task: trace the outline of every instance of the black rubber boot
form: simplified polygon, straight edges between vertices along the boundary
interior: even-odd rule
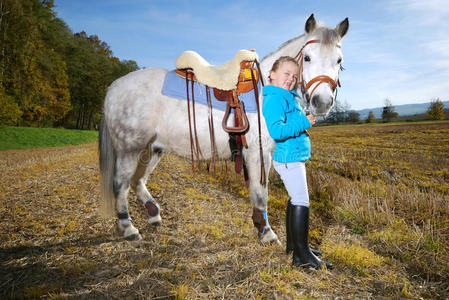
[[[291,200],[289,199],[287,204],[286,213],[286,254],[290,254],[294,249],[293,242],[291,238],[291,230],[289,225],[290,223],[291,205],[292,207]],[[322,255],[321,251],[311,248],[310,247],[310,251],[315,255],[319,257],[323,256]]]
[[[306,268],[322,269],[323,264],[326,268],[331,269],[333,268],[332,264],[323,261],[314,255],[311,251],[308,245],[309,219],[309,207],[296,205],[291,205],[290,222],[291,237],[294,248],[293,255],[293,264],[296,266],[300,266]]]
[[[291,237],[290,220],[291,206],[291,202],[289,198],[286,209],[286,253],[289,254],[293,251],[293,243]]]

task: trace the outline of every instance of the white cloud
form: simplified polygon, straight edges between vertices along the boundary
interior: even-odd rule
[[[411,14],[408,18],[409,22],[412,22],[416,24],[428,26],[439,26],[443,25],[447,29],[448,24],[449,12],[449,6],[447,0],[428,0],[424,1],[420,0],[392,0],[389,7],[393,11],[406,15]]]

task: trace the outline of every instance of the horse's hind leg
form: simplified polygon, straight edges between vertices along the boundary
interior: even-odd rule
[[[128,240],[139,240],[142,238],[137,228],[132,225],[130,215],[129,217],[128,202],[128,196],[131,180],[136,170],[138,162],[138,153],[119,153],[117,157],[114,175],[113,185],[113,189],[116,201],[117,214],[119,219],[118,222],[118,229],[124,234],[124,238]]]
[[[146,184],[148,177],[154,169],[159,162],[162,156],[163,152],[163,148],[154,144],[149,144],[147,148],[139,154],[138,164],[137,169],[133,177],[132,182],[132,186],[136,193],[138,198],[144,205],[147,211],[148,218],[148,223],[152,225],[160,225],[162,221],[160,214],[160,209],[159,204],[156,203],[153,197],[147,189]]]

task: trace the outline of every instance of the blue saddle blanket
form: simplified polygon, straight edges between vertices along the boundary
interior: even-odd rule
[[[173,71],[167,73],[165,78],[162,90],[163,95],[183,100],[187,100],[186,91],[186,79],[179,76]],[[250,91],[250,92],[239,95],[239,100],[244,103],[244,108],[246,113],[252,113],[257,112],[257,105],[255,100],[254,91]],[[206,90],[206,86],[197,82],[194,82],[194,91],[195,105],[199,104],[203,105],[207,105]],[[211,88],[211,96],[212,108],[222,111],[226,110],[227,101],[220,101],[215,98],[214,94]],[[191,83],[189,79],[189,96],[190,102],[192,98]],[[260,82],[258,86],[260,92]]]

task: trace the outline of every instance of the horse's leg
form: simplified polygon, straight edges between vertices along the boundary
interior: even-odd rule
[[[118,153],[116,163],[113,182],[113,189],[116,201],[116,206],[118,218],[118,229],[124,234],[124,238],[128,240],[139,240],[142,238],[137,228],[132,225],[130,215],[129,217],[128,202],[128,196],[131,180],[136,170],[138,162],[138,153],[134,152],[130,153]]]
[[[148,190],[146,184],[148,177],[152,172],[156,166],[159,162],[163,154],[163,148],[158,146],[154,144],[152,145],[150,144],[147,148],[139,154],[138,165],[137,169],[132,181],[132,186],[135,191],[137,195],[138,200],[142,202],[147,210],[147,214],[149,218],[148,223],[152,225],[160,225],[162,221],[160,214],[160,208]]]
[[[262,185],[260,181],[261,175],[260,153],[258,149],[255,151],[246,151],[245,156],[245,160],[250,182],[250,199],[253,204],[253,212],[252,219],[255,227],[257,228],[259,237],[262,243],[275,242],[280,245],[281,244],[276,234],[272,229],[269,223],[267,211],[268,211],[267,203],[268,199],[268,175],[271,165],[271,156],[269,152],[264,153],[263,162],[264,162],[265,178],[266,185]]]

